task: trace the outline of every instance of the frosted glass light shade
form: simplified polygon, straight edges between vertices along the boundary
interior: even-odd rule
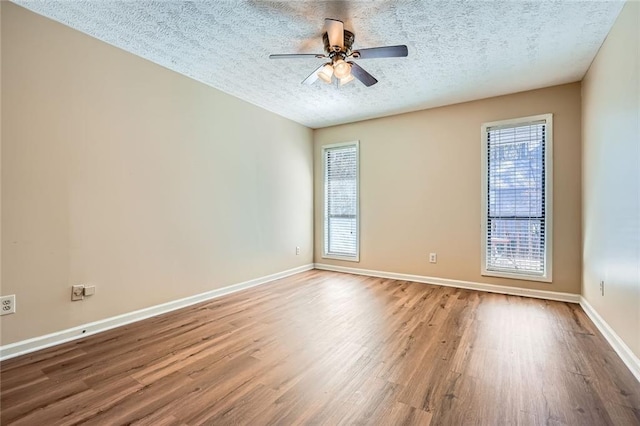
[[[351,72],[351,65],[347,63],[343,60],[339,59],[334,63],[333,67],[333,71],[336,77],[337,78],[341,79],[347,77]]]
[[[317,73],[318,77],[326,83],[331,83],[334,70],[331,64],[327,64]]]
[[[340,86],[346,85],[354,80],[354,78],[352,74],[350,74],[345,77],[340,79],[339,78]]]

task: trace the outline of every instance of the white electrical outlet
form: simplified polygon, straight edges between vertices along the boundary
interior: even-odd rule
[[[296,255],[300,255],[300,248],[298,245],[296,248]]]
[[[430,253],[429,256],[429,262],[432,263],[437,263],[437,254],[435,253]]]
[[[84,298],[84,285],[73,285],[72,288],[71,296],[71,300],[74,301],[83,300]]]
[[[7,295],[9,296],[4,296],[0,297],[0,304],[1,308],[0,315],[3,315],[12,314],[16,312],[16,300],[15,295]]]
[[[86,296],[91,296],[95,294],[96,288],[95,286],[90,286],[88,285],[84,287],[83,291],[83,295]]]

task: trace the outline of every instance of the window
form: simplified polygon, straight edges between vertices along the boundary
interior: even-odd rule
[[[552,164],[552,114],[483,124],[482,128],[483,162],[483,251],[482,274],[493,276],[551,282],[551,252],[552,230],[551,212]]]
[[[359,261],[359,240],[358,173],[359,169],[358,148],[358,142],[352,142],[323,146],[324,170],[324,246],[323,257],[355,261]]]

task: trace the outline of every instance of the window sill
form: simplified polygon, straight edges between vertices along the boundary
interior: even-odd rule
[[[355,262],[359,262],[359,256],[351,257],[347,256],[329,255],[323,255],[322,258],[325,259],[337,260]]]
[[[481,273],[482,276],[486,276],[504,278],[520,280],[551,283],[552,279],[550,275],[540,276],[514,273],[498,271],[491,271],[483,270]]]

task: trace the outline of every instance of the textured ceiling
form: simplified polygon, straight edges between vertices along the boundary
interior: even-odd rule
[[[316,128],[581,80],[624,4],[620,1],[372,1],[345,2],[333,1],[292,1],[288,2],[242,1],[39,1],[16,0],[15,3],[111,44],[312,128]],[[361,60],[357,62],[380,81],[368,89],[358,82],[339,88],[318,81],[312,86],[300,84],[323,60],[315,59],[268,60],[270,53],[322,53],[322,26],[326,17],[345,20],[345,27],[355,32],[354,49],[406,43],[409,50],[409,58]]]

